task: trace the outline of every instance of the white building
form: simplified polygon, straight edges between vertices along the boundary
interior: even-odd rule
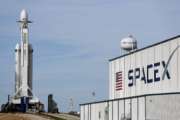
[[[176,120],[180,119],[180,48],[180,35],[161,42],[134,51],[123,55],[119,57],[109,60],[109,100],[83,104],[80,105],[81,113],[81,120]]]

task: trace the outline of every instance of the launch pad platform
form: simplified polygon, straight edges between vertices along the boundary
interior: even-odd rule
[[[44,104],[43,104],[36,98],[34,99],[26,97],[20,97],[22,98],[14,99],[13,99],[9,101],[5,104],[4,103],[1,107],[1,112],[43,112],[44,110]]]

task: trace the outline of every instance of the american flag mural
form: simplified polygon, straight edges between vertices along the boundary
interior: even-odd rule
[[[122,75],[122,71],[118,72],[116,74],[116,91],[123,90],[123,86]]]

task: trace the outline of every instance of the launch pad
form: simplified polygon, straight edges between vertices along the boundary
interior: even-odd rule
[[[29,33],[28,24],[33,22],[28,20],[28,15],[27,11],[23,9],[20,14],[20,19],[21,20],[17,21],[20,25],[21,39],[21,43],[16,45],[15,50],[15,94],[11,97],[12,98],[8,97],[8,101],[4,106],[3,104],[1,110],[9,112],[10,111],[16,112],[16,111],[20,112],[33,111],[42,111],[44,110],[44,106],[37,97],[34,96],[32,90],[33,86],[32,82],[33,74],[33,48],[31,44],[29,42]]]
[[[12,99],[12,101],[10,101],[5,104],[1,106],[1,112],[43,112],[44,110],[44,106],[39,100],[31,99],[30,99],[26,97],[23,97],[19,99]]]

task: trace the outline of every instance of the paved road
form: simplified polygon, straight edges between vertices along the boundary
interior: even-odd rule
[[[41,116],[30,114],[15,113],[0,113],[0,120],[53,120],[51,119],[46,117],[46,118]]]
[[[80,120],[80,118],[76,116],[65,114],[52,114],[48,113],[48,115],[54,116],[60,118],[62,118],[68,120]]]

